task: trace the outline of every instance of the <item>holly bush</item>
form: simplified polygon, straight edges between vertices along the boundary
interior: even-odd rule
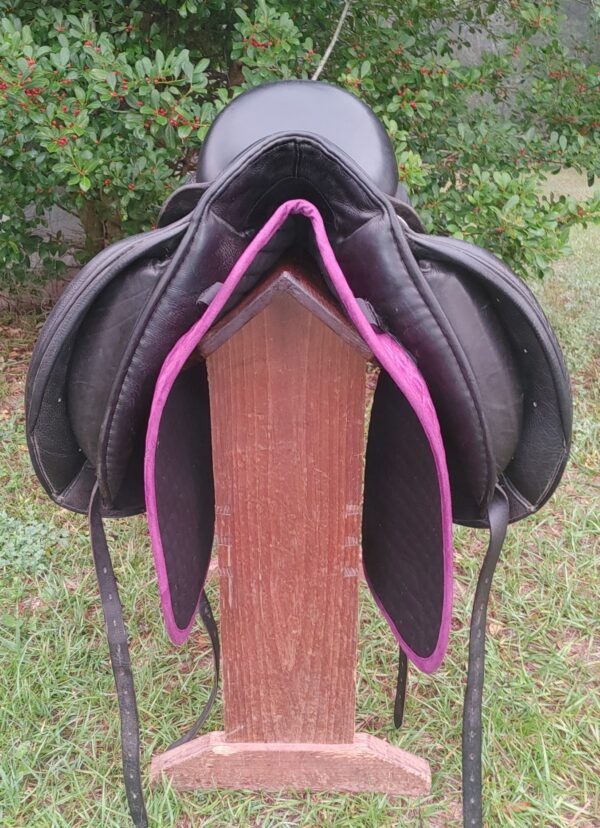
[[[277,78],[311,77],[329,42],[344,3],[337,0],[304,3],[230,0],[132,0],[126,5],[97,0],[46,5],[30,0],[0,1],[0,283],[9,286],[30,275],[35,262],[45,277],[61,268],[68,241],[39,233],[48,209],[56,204],[78,218],[84,229],[85,245],[78,255],[82,260],[116,239],[151,227],[162,199],[188,176],[208,127],[221,108],[244,88]],[[409,0],[402,4],[379,1],[353,4],[321,77],[363,97],[384,122],[394,144],[401,176],[429,230],[460,236],[490,248],[524,274],[544,275],[551,262],[566,251],[571,226],[600,218],[600,193],[580,202],[541,194],[543,179],[567,166],[586,173],[591,183],[599,172],[600,71],[591,58],[597,23],[591,8],[589,43],[573,43],[558,0],[474,4],[466,0]],[[482,35],[486,46],[474,60],[469,38]]]

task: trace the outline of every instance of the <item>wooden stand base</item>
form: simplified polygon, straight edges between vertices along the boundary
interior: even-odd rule
[[[278,791],[283,790],[314,790],[344,792],[376,792],[394,795],[420,796],[430,793],[431,776],[428,762],[369,734],[357,733],[352,744],[309,744],[264,742],[230,742],[223,731],[217,730],[152,759],[151,779],[154,784],[165,773],[176,789],[223,788]]]

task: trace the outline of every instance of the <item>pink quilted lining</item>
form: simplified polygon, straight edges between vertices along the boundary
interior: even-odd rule
[[[216,319],[256,256],[291,214],[301,214],[310,220],[323,262],[340,301],[352,322],[379,362],[405,396],[418,418],[425,433],[435,461],[440,494],[444,569],[444,592],[439,637],[434,651],[427,657],[419,656],[408,646],[383,608],[378,597],[372,590],[374,598],[403,649],[416,666],[426,672],[433,672],[441,663],[447,646],[452,608],[453,562],[451,497],[444,449],[437,416],[424,379],[408,354],[389,334],[376,332],[364,315],[350,289],[329,242],[321,215],[313,204],[302,199],[288,201],[281,205],[261,229],[237,261],[218,293],[204,314],[175,345],[164,362],[155,389],[147,432],[144,470],[147,517],[166,628],[172,641],[177,644],[183,643],[189,634],[194,620],[184,629],[178,628],[173,614],[157,510],[155,479],[156,450],[162,412],[174,382],[187,360]]]

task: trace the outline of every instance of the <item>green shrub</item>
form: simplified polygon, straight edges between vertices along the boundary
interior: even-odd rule
[[[56,203],[82,221],[86,242],[79,255],[82,260],[117,238],[152,227],[160,203],[193,167],[196,153],[215,114],[241,89],[275,78],[310,77],[328,43],[343,5],[337,0],[299,3],[158,0],[124,5],[93,0],[82,14],[80,3],[68,2],[58,7],[0,0],[0,141],[0,284],[9,286],[30,275],[33,254],[40,258],[45,277],[60,267],[67,240],[42,238],[37,231],[47,209]],[[565,251],[571,225],[599,219],[600,196],[581,202],[540,196],[540,180],[565,166],[586,172],[591,180],[599,172],[599,71],[584,48],[570,49],[563,45],[565,26],[557,0],[476,4],[439,0],[354,4],[321,78],[338,83],[365,99],[383,120],[394,141],[401,175],[429,229],[462,236],[489,247],[522,272],[540,275]],[[484,31],[491,46],[474,65],[461,58],[474,31]]]

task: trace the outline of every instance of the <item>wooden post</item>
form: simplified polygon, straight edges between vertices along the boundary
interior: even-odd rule
[[[368,734],[355,734],[355,686],[363,467],[364,463],[366,362],[372,356],[349,322],[297,267],[280,267],[209,333],[200,348],[207,361],[210,391],[223,661],[225,730],[209,734],[152,759],[152,779],[166,772],[178,788],[221,787],[277,790],[281,788],[379,792],[420,795],[430,791],[430,770],[425,761]]]

